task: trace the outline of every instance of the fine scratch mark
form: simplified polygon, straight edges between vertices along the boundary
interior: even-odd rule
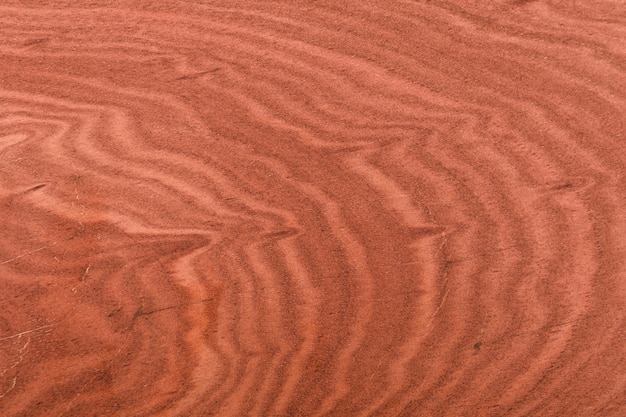
[[[19,350],[17,354],[17,361],[16,361],[9,367],[5,369],[0,373],[0,377],[4,376],[7,372],[18,367],[18,366],[23,360],[26,354],[26,350],[31,341],[31,338],[29,337],[25,344]]]
[[[86,269],[80,280],[83,281],[86,277],[88,273],[91,266],[92,265],[88,265],[86,268]]]
[[[426,327],[426,332],[427,334],[429,330],[438,314],[441,310],[444,304],[450,290],[448,289],[447,289],[443,296],[441,301],[436,310],[429,321],[428,325]]]
[[[76,293],[76,290],[80,284],[80,283],[84,282],[87,276],[91,266],[91,264],[89,264],[86,268],[83,274],[79,280],[79,284],[78,284],[71,289],[72,293]]]
[[[5,393],[0,394],[0,398],[2,398],[5,396],[15,388],[17,379],[17,375],[13,378],[11,387],[9,387],[9,389],[4,392]]]
[[[552,332],[555,328],[569,325],[574,324],[583,323],[594,318],[600,317],[605,315],[605,313],[599,313],[593,314],[587,316],[565,321],[534,328],[526,331],[503,336],[493,341],[505,340],[518,337],[531,335],[540,332],[545,332],[547,331]]]
[[[448,275],[449,270],[450,262],[446,260],[444,264],[443,282],[441,286],[442,290],[444,288],[446,289],[437,308],[431,317],[425,329],[425,336],[429,333],[433,323],[435,319],[440,312],[445,302],[450,290],[447,286],[449,278]],[[443,236],[440,246],[438,250],[438,254],[444,254],[444,248],[447,242],[447,235],[444,231]]]
[[[56,324],[50,324],[33,329],[25,331],[9,336],[7,336],[0,338],[0,341],[11,339],[18,337],[18,338],[26,334],[34,333],[35,332],[43,329],[50,328],[56,326]]]
[[[3,265],[12,262],[21,258],[40,251],[55,245],[58,243],[56,242],[53,243],[25,253],[17,256],[11,259],[0,262],[0,265]]]
[[[508,246],[510,247],[501,248],[493,250],[480,253],[477,254],[477,255],[466,258],[451,259],[447,261],[451,264],[454,263],[459,263],[473,260],[482,258],[488,256],[492,254],[503,252],[516,249],[516,247],[514,246]]]

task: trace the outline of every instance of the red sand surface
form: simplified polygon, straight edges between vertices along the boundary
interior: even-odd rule
[[[626,4],[623,0],[257,1],[3,0],[0,5],[0,416],[356,416],[626,416]]]

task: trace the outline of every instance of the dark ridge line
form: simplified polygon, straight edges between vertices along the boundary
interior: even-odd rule
[[[216,72],[222,69],[221,67],[217,67],[208,70],[196,73],[185,75],[182,76],[174,79],[171,81],[190,80],[195,79],[207,74]]]
[[[208,298],[196,302],[190,303],[181,304],[165,307],[145,312],[143,311],[141,306],[134,314],[133,319],[143,316],[153,314],[164,311],[178,308],[201,304],[210,301],[214,300],[214,298]]]
[[[27,47],[44,43],[48,42],[51,40],[48,38],[35,38],[37,39],[32,39],[24,42],[23,44],[22,42],[22,46]]]
[[[24,191],[24,194],[26,194],[34,192],[43,188],[47,186],[49,184],[43,183],[32,187]]]

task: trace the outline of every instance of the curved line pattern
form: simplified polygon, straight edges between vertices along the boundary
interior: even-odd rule
[[[43,0],[5,1],[0,8],[0,227],[3,232],[0,248],[0,407],[4,416],[470,416],[623,416],[626,412],[625,312],[626,196],[626,9],[622,0],[453,1],[295,2],[97,1],[85,5]]]

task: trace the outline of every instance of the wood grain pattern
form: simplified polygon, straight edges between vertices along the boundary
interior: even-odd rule
[[[0,410],[1,416],[626,416],[626,3],[622,0],[450,1],[124,1],[4,0],[0,6]]]

